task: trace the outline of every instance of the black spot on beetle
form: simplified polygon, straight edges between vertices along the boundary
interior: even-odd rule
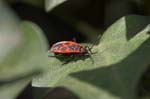
[[[76,47],[76,49],[74,50],[81,51],[81,47]]]
[[[53,46],[54,51],[55,50],[59,50],[61,46],[60,44]]]
[[[75,50],[75,46],[68,46],[70,50],[74,51]]]
[[[64,51],[68,48],[64,47],[60,49],[62,50],[60,51]]]

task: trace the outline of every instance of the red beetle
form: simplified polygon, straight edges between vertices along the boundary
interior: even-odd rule
[[[51,49],[49,50],[55,54],[55,56],[48,56],[51,57],[57,57],[57,55],[72,56],[87,56],[91,57],[91,53],[92,55],[91,48],[93,47],[89,48],[88,46],[84,46],[80,44],[75,42],[76,41],[62,41],[58,42],[52,45]]]

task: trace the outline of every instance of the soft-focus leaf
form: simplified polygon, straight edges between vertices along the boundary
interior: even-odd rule
[[[43,68],[44,66],[40,66],[44,64],[44,59],[43,57],[45,52],[47,48],[46,46],[46,42],[45,42],[40,30],[38,28],[35,24],[31,24],[30,22],[24,22],[22,26],[21,26],[24,32],[24,34],[22,34],[22,38],[20,42],[19,41],[20,45],[13,50],[12,53],[11,53],[5,57],[5,60],[0,63],[1,68],[0,71],[0,80],[5,80],[10,79],[10,78],[19,76],[26,75],[29,73],[31,74],[32,73],[35,71],[36,73],[36,71],[41,69],[41,67]],[[13,32],[8,32],[11,33]]]
[[[23,89],[29,82],[31,79],[31,77],[39,73],[43,70],[45,69],[45,63],[47,63],[45,57],[45,52],[47,49],[47,47],[45,39],[41,33],[41,30],[34,24],[30,22],[23,22],[21,26],[21,27],[24,32],[22,39],[21,45],[12,51],[13,52],[9,54],[1,64],[0,77],[0,97],[4,99],[14,99]]]
[[[12,11],[11,11],[0,2],[0,10],[1,14],[0,19],[0,64],[5,59],[7,55],[11,53],[14,49],[20,45],[22,37],[22,34],[19,28],[18,27],[19,22],[16,18],[16,17],[13,13]],[[0,68],[2,66],[1,64]]]
[[[49,63],[48,67],[49,71],[40,77],[34,78],[31,84],[35,87],[44,87],[44,88],[48,87],[53,88],[53,87],[62,86],[67,88],[72,91],[82,99],[136,99],[136,88],[140,78],[142,74],[145,70],[150,62],[149,63],[150,57],[150,36],[149,32],[150,27],[148,25],[150,21],[149,17],[130,15],[132,16],[127,16],[122,18],[115,23],[109,28],[107,30],[102,37],[99,45],[94,47],[92,50],[93,52],[97,52],[96,54],[92,54],[92,58],[95,60],[93,65],[90,58],[83,60],[81,59],[77,61],[69,62],[68,64],[62,65],[62,62],[55,58],[49,58]]]
[[[0,19],[0,98],[3,99],[14,99],[23,89],[29,82],[31,79],[31,77],[45,69],[45,63],[47,63],[45,57],[45,52],[47,49],[47,44],[41,30],[40,30],[38,26],[30,22],[25,22],[21,23],[10,9],[0,2],[0,10],[1,14]]]
[[[17,99],[15,98],[19,95],[17,94],[20,94],[29,82],[31,80],[28,78],[26,79],[25,79],[13,82],[8,82],[10,83],[6,82],[2,82],[4,83],[3,85],[1,81],[0,84],[1,84],[0,87],[0,98],[3,99]]]
[[[45,0],[45,5],[46,11],[48,11],[52,10],[52,9],[66,1],[68,0]]]

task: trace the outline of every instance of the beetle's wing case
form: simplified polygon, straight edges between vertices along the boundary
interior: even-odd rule
[[[80,44],[77,43],[72,41],[60,41],[62,42],[58,42],[53,45],[50,50],[51,52],[58,53],[62,53],[66,54],[77,53],[75,54],[80,53],[84,53],[86,51],[85,47]]]
[[[54,44],[53,44],[50,50],[51,52],[55,52],[59,50],[61,46],[65,43],[67,43],[67,41],[60,41],[62,42],[58,42]]]

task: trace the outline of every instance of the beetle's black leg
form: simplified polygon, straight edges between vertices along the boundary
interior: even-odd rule
[[[61,64],[63,65],[68,64],[70,61],[71,60],[67,61],[65,61],[65,62]]]
[[[86,48],[89,54],[94,54],[98,52],[92,52],[91,49],[93,49],[87,46],[86,47]]]
[[[93,54],[94,53],[90,50],[92,49],[87,46],[85,46],[89,54]]]
[[[48,57],[57,57],[54,55],[48,55]]]
[[[94,61],[91,55],[93,53],[89,53],[88,51],[88,55],[92,61],[92,65],[94,62]]]
[[[94,61],[92,57],[91,58],[91,54],[95,54],[90,50],[92,49],[87,46],[86,47],[87,51],[87,54],[90,58],[92,61],[92,65],[94,62]]]
[[[76,42],[76,38],[75,37],[71,40],[75,42]]]
[[[72,58],[74,58],[74,55],[70,55],[70,58],[63,63],[61,64],[63,65],[68,64],[71,60],[72,62]]]
[[[48,55],[48,57],[56,57],[60,55],[61,54],[55,53],[53,54],[55,55]]]
[[[61,64],[63,65],[67,64],[72,60],[70,59],[68,60],[67,60],[63,63]]]

